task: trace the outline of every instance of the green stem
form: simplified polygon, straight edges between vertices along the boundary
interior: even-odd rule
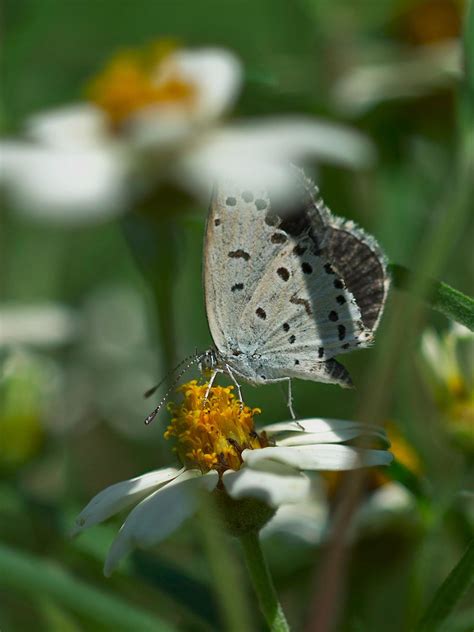
[[[435,280],[428,280],[426,286],[425,299],[433,310],[440,312],[445,316],[462,324],[474,332],[474,300],[446,284]],[[394,286],[398,289],[409,290],[412,286],[413,273],[408,269],[403,266],[395,264],[389,264],[388,268],[391,274]]]
[[[289,627],[281,606],[265,559],[260,544],[258,532],[251,532],[239,538],[244,552],[246,564],[248,570],[256,593],[258,597],[261,610],[268,624],[269,628],[272,632],[289,632]]]
[[[445,580],[436,593],[432,601],[417,628],[418,632],[432,632],[438,630],[459,601],[474,582],[474,540],[473,538],[461,559]]]

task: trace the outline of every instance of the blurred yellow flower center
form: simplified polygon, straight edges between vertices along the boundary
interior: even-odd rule
[[[177,48],[174,43],[167,41],[159,41],[149,46],[135,50],[126,50],[119,53],[110,60],[101,73],[92,80],[88,87],[87,93],[90,100],[107,113],[112,126],[117,129],[133,112],[143,108],[161,105],[188,107],[192,106],[196,93],[196,86],[183,77],[179,67],[172,57]]]
[[[245,449],[257,449],[267,446],[268,442],[264,433],[259,434],[255,432],[253,417],[261,411],[257,408],[251,409],[235,399],[232,386],[224,387],[217,386],[210,389],[209,396],[205,399],[208,383],[199,384],[194,380],[183,385],[177,390],[183,394],[183,401],[179,404],[170,404],[172,420],[164,435],[166,439],[174,438],[176,442],[174,449],[185,466],[200,468],[203,472],[213,469],[222,472],[228,469],[238,470],[242,463],[241,453]]]

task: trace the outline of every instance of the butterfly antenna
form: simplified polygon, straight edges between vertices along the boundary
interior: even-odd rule
[[[201,361],[203,357],[203,354],[200,355],[196,354],[197,355],[190,356],[182,361],[175,370],[185,362],[188,361],[186,365],[182,369],[175,378],[170,386],[165,393],[155,409],[148,415],[144,421],[145,425],[149,425],[155,418],[169,397],[170,393],[173,391],[180,380],[187,370],[193,365]],[[163,383],[163,379],[161,383]]]
[[[148,398],[154,394],[164,383],[168,381],[168,378],[176,372],[184,363],[189,362],[193,358],[195,358],[198,354],[196,349],[196,353],[186,357],[178,363],[179,364],[169,371],[167,373],[157,384],[149,389],[144,393],[144,398]]]

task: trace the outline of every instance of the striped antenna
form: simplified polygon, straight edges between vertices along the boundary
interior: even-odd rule
[[[164,383],[168,381],[168,378],[176,372],[184,363],[189,361],[194,358],[198,355],[196,349],[196,352],[186,357],[178,363],[179,364],[169,371],[167,373],[157,384],[149,389],[144,393],[144,397],[148,398],[154,394]]]
[[[186,371],[193,365],[200,362],[205,354],[197,354],[197,353],[186,358],[174,369],[155,387],[146,392],[145,395],[147,397],[155,392],[158,387],[166,380],[169,375],[173,373],[186,362],[185,366],[181,370],[175,378],[170,386],[165,393],[155,409],[148,415],[144,421],[145,425],[149,425],[155,418],[167,400],[170,394],[175,388]]]

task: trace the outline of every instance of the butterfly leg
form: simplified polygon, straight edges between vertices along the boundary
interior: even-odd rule
[[[304,430],[303,426],[298,422],[297,417],[293,408],[293,404],[292,387],[291,378],[284,378],[288,380],[288,399],[287,404],[292,418],[300,428],[302,430]]]
[[[235,386],[237,390],[239,400],[241,404],[241,408],[243,405],[243,401],[242,397],[241,388],[228,364],[225,364],[225,368],[228,374]]]
[[[206,390],[205,395],[203,399],[203,405],[207,402],[210,394],[210,391],[212,387],[218,373],[222,373],[223,371],[219,369],[214,369],[211,376],[209,380],[208,386]]]
[[[296,419],[296,415],[293,408],[293,404],[292,387],[291,378],[287,377],[288,383],[288,398],[287,403],[292,419],[294,420]]]

